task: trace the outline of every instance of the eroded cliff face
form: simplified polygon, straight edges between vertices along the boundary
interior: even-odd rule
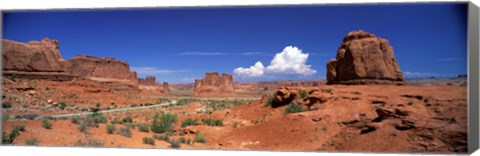
[[[76,77],[84,77],[94,81],[97,81],[114,90],[123,90],[134,91],[138,90],[138,81],[135,72],[130,71],[129,64],[112,58],[99,58],[83,55],[79,55],[69,60],[64,60],[60,54],[58,41],[45,38],[40,41],[32,41],[25,43],[7,40],[2,40],[2,59],[4,76],[18,78],[39,79],[43,79],[59,81],[66,81],[74,79]]]
[[[231,94],[234,94],[235,89],[234,86],[233,76],[229,74],[224,73],[220,76],[217,72],[207,72],[204,78],[202,79],[195,79],[194,95],[197,96],[220,95]]]
[[[406,83],[403,77],[403,74],[400,69],[392,48],[387,40],[376,36],[362,30],[357,30],[349,33],[345,36],[342,43],[337,52],[336,58],[331,60],[327,63],[327,84],[391,84],[402,85]]]
[[[125,80],[138,81],[137,78],[136,73],[131,71],[128,63],[117,60],[113,58],[99,58],[91,56],[82,55],[78,55],[73,58],[67,61],[65,68],[66,72],[76,76],[100,78],[122,79]]]
[[[60,54],[57,40],[52,40],[45,38],[40,41],[31,41],[27,43],[23,43],[9,40],[2,40],[2,54],[3,58],[2,62],[4,71],[12,71],[35,72],[64,72],[63,64],[63,60]]]

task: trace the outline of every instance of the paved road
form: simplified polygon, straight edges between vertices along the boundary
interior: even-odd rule
[[[171,103],[166,103],[154,105],[146,106],[140,106],[134,107],[122,108],[106,110],[99,111],[96,113],[105,113],[118,112],[125,111],[142,109],[158,107],[170,105],[173,105],[177,103],[177,101],[176,100],[172,100]],[[57,115],[53,115],[49,117],[56,118],[69,117],[74,116],[89,115],[95,113],[93,112],[79,112],[81,113],[76,113]],[[36,117],[40,119],[43,117]]]

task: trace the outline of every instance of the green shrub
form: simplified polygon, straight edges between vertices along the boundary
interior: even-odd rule
[[[11,131],[9,135],[7,137],[4,131],[2,133],[2,144],[12,144],[14,142],[15,138],[19,136],[21,134],[18,132],[26,130],[25,129],[25,127],[20,125],[18,125],[14,127]]]
[[[305,98],[307,95],[307,91],[302,89],[302,90],[299,91],[300,98]]]
[[[104,146],[104,142],[100,140],[94,139],[89,139],[85,142],[81,140],[77,140],[77,142],[73,145],[76,146],[85,146],[98,147],[102,147]]]
[[[223,123],[221,119],[204,118],[203,118],[202,121],[202,122],[204,125],[213,126],[221,126],[219,127],[223,126]]]
[[[132,123],[133,121],[132,117],[128,116],[122,119],[123,123]]]
[[[74,116],[71,118],[71,122],[75,124],[80,124],[81,122],[81,118],[78,116]]]
[[[25,144],[28,145],[38,145],[38,141],[39,142],[37,138],[35,137],[31,138],[30,138],[25,141]]]
[[[181,137],[177,140],[181,143],[186,143],[186,138],[182,137]]]
[[[66,108],[67,104],[63,102],[61,102],[58,107],[59,109],[64,110]]]
[[[155,114],[152,123],[150,127],[151,127],[152,132],[157,133],[171,132],[175,123],[176,123],[177,119],[177,115],[168,113],[167,114],[163,114],[159,115],[160,114]]]
[[[182,127],[192,126],[192,125],[194,126],[199,125],[199,122],[195,119],[190,118],[183,120],[181,124]]]
[[[20,131],[25,131],[25,125],[21,124],[20,125],[16,125],[14,128],[14,129],[18,129]]]
[[[155,145],[155,141],[154,138],[148,137],[144,137],[143,139],[143,143],[146,144]]]
[[[113,125],[107,125],[106,129],[108,134],[112,134],[116,131],[116,127]]]
[[[205,136],[200,134],[197,132],[194,138],[194,142],[206,143],[207,141],[206,137]]]
[[[11,108],[12,107],[11,103],[7,102],[3,102],[5,103],[2,103],[2,108]]]
[[[108,119],[101,113],[94,112],[90,117],[91,117],[96,124],[103,123],[107,123]]]
[[[291,105],[288,105],[285,109],[285,114],[294,113],[302,112],[304,111],[302,107],[300,106],[302,105],[289,104]]]
[[[170,139],[168,136],[164,135],[159,135],[155,134],[154,136],[153,134],[153,138],[159,140],[167,141],[167,143]]]
[[[148,134],[149,130],[149,125],[147,124],[139,124],[138,126],[138,130],[142,132],[147,132]]]
[[[3,115],[2,118],[3,121],[7,121],[11,118],[9,116],[5,115]]]
[[[125,127],[123,127],[119,129],[119,134],[126,137],[131,137],[132,133],[130,129],[131,128]]]
[[[131,123],[125,123],[123,124],[126,128],[127,127],[131,129],[133,129],[137,126],[135,124]]]
[[[175,148],[180,148],[181,147],[180,142],[174,139],[173,139],[169,142],[170,144],[170,146],[168,147]]]
[[[48,119],[43,119],[42,122],[42,127],[46,128],[47,129],[51,129],[52,125],[53,124],[49,123]]]
[[[237,124],[239,124],[235,121],[236,122],[233,122],[232,126],[233,128],[237,128]]]
[[[122,124],[123,123],[120,119],[116,118],[114,118],[111,122],[111,124]]]

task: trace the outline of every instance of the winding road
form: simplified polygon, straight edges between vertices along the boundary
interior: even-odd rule
[[[142,109],[159,107],[163,106],[174,105],[178,102],[176,100],[172,100],[171,102],[160,104],[153,105],[147,106],[140,106],[134,107],[122,108],[106,110],[97,111],[97,113],[108,113],[125,111]],[[57,115],[53,115],[49,117],[55,118],[70,117],[74,116],[89,115],[94,113],[96,112],[79,112],[81,113],[76,113]],[[37,117],[37,119],[40,119],[44,117],[42,117]]]

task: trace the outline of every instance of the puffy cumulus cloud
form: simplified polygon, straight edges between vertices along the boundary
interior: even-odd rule
[[[310,65],[306,65],[307,60],[309,56],[310,55],[306,53],[302,53],[302,52],[299,48],[292,46],[288,46],[284,48],[282,52],[276,54],[274,58],[266,69],[268,73],[283,74],[290,74],[307,75],[311,75],[316,73],[316,71],[310,68],[312,66]]]
[[[276,54],[267,67],[264,67],[262,63],[258,61],[252,66],[248,68],[240,67],[235,69],[234,72],[237,75],[241,77],[260,77],[266,75],[273,75],[277,74],[290,75],[301,75],[305,76],[315,74],[316,72],[315,70],[311,69],[311,65],[307,65],[306,63],[308,59],[309,55],[308,53],[303,53],[299,48],[292,46],[286,46],[282,52]]]
[[[234,69],[234,73],[239,76],[242,77],[260,77],[264,75],[264,71],[265,69],[263,65],[260,61],[257,61],[255,64],[255,65],[248,67],[250,68],[245,68],[241,67]]]

